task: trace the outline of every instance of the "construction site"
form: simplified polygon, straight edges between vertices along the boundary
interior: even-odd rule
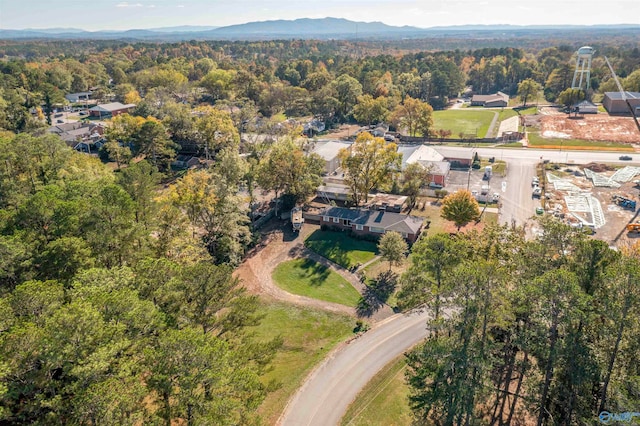
[[[528,117],[528,125],[540,128],[540,135],[545,138],[574,139],[593,141],[601,141],[627,143],[631,144],[640,142],[640,138],[633,117],[614,116],[604,113],[574,117],[564,113],[552,114],[547,113],[553,108],[546,108],[547,115],[540,115],[536,117]]]
[[[616,245],[628,238],[639,237],[640,233],[628,231],[638,219],[637,217],[640,183],[640,167],[631,166],[616,168],[601,164],[592,163],[583,167],[577,168],[573,166],[563,167],[559,165],[546,165],[545,170],[540,169],[539,174],[544,186],[544,195],[542,199],[545,211],[578,228],[585,228],[590,233],[595,233],[597,238],[607,242],[611,245]]]

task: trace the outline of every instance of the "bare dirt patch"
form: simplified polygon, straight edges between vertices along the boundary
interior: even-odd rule
[[[328,137],[332,139],[347,139],[355,135],[360,128],[360,126],[356,125],[343,124],[339,128],[328,131],[325,137]]]
[[[626,117],[610,116],[606,114],[588,115],[580,116],[576,118],[564,114],[562,115],[545,115],[540,118],[541,132],[542,135],[550,135],[559,134],[566,135],[570,138],[598,141],[604,141],[630,143],[638,142],[640,137],[632,117]]]

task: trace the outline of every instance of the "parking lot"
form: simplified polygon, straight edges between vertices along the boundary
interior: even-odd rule
[[[491,202],[495,195],[499,196],[497,198],[501,198],[504,193],[506,186],[506,178],[492,172],[491,180],[483,180],[484,173],[484,169],[476,169],[471,171],[465,171],[451,170],[447,179],[447,183],[445,189],[450,193],[454,192],[460,189],[469,189],[476,197],[481,204],[484,204],[485,198],[481,193],[486,192],[489,196],[488,200],[490,204],[496,204]],[[485,190],[483,192],[483,186],[489,186]],[[492,206],[497,208],[497,205]],[[497,204],[499,204],[499,199]]]

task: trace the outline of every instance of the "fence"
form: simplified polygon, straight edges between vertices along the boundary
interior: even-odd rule
[[[470,144],[481,143],[496,143],[496,138],[445,138],[445,139],[429,137],[418,137],[406,136],[402,135],[399,139],[401,143],[408,144],[420,144],[429,143],[433,144],[454,143],[466,143]]]

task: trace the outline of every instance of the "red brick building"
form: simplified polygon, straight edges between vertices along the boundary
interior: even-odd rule
[[[89,109],[89,114],[94,117],[104,118],[113,117],[123,113],[128,113],[137,106],[134,104],[124,104],[117,102],[102,104],[96,106]]]
[[[320,224],[328,227],[343,230],[349,230],[355,234],[379,237],[387,232],[392,231],[398,232],[410,243],[414,243],[419,236],[423,225],[423,219],[419,217],[407,215],[381,210],[372,210],[350,209],[335,207],[329,207],[320,212]]]

